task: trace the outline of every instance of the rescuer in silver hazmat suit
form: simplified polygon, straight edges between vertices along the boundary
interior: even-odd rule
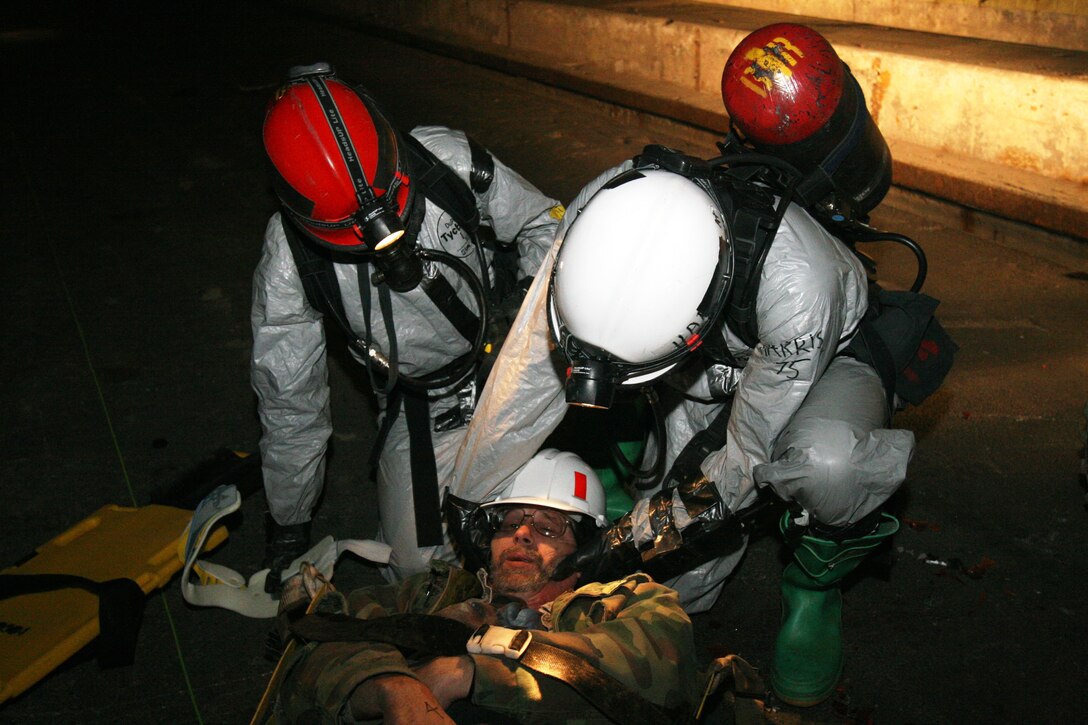
[[[939,326],[932,314],[937,301],[915,292],[870,294],[863,263],[829,228],[865,221],[890,184],[890,156],[853,77],[823,38],[807,27],[783,24],[756,31],[734,51],[724,76],[765,106],[749,108],[752,132],[765,122],[769,138],[761,148],[731,134],[734,168],[721,175],[698,160],[659,146],[601,175],[578,194],[511,330],[462,447],[449,492],[474,501],[492,496],[561,423],[569,403],[608,408],[615,390],[653,387],[666,420],[646,456],[664,448],[665,488],[649,491],[574,565],[587,572],[595,559],[621,569],[647,569],[670,559],[688,564],[665,582],[678,590],[685,608],[695,613],[710,608],[744,551],[745,539],[721,523],[749,509],[765,490],[792,505],[779,524],[794,559],[782,573],[783,621],[776,643],[773,689],[786,703],[816,705],[832,693],[842,669],[841,581],[875,548],[897,530],[898,522],[880,508],[904,481],[915,443],[912,432],[888,428],[905,377],[926,382],[905,399],[915,404],[940,384],[957,346],[938,334],[943,359],[922,376],[914,375],[921,342]],[[774,173],[745,174],[743,165],[758,157],[767,169],[792,168],[794,183],[777,187]],[[813,136],[775,147],[795,121]],[[715,558],[699,558],[714,547],[699,548],[730,535]],[[729,114],[736,123],[746,109],[733,107]],[[781,115],[790,102],[797,113]]]
[[[389,578],[420,572],[437,551],[452,559],[441,528],[438,485],[449,477],[482,381],[481,363],[502,341],[495,321],[502,306],[516,305],[552,242],[563,208],[456,130],[420,126],[407,135],[395,130],[368,94],[337,79],[328,64],[295,68],[268,108],[263,135],[282,209],[267,222],[262,255],[254,276],[252,311],[252,383],[264,432],[261,441],[265,490],[270,513],[266,561],[272,590],[278,588],[280,570],[307,549],[311,517],[323,486],[326,447],[331,433],[325,322],[341,325],[356,360],[367,367],[378,399],[380,434],[377,481],[381,539],[392,546]],[[517,251],[508,289],[500,291],[496,245],[481,242],[488,230]],[[485,326],[481,307],[490,312]]]
[[[880,377],[869,365],[839,353],[848,346],[866,311],[866,275],[857,259],[797,205],[788,209],[765,261],[756,306],[760,341],[749,348],[724,324],[721,330],[729,350],[742,368],[671,369],[673,387],[657,386],[666,418],[666,469],[696,433],[705,429],[725,405],[724,396],[733,395],[725,446],[708,454],[698,467],[730,512],[740,511],[755,501],[757,486],[768,486],[781,498],[798,502],[812,519],[833,531],[866,519],[870,525],[849,539],[869,539],[848,546],[866,551],[895,530],[894,522],[870,517],[903,482],[914,445],[913,433],[886,428],[890,409]],[[451,492],[471,498],[496,490],[560,423],[568,407],[564,394],[565,360],[555,352],[548,321],[549,281],[561,286],[565,269],[553,270],[554,253],[539,273],[497,363],[473,421]],[[584,214],[587,232],[610,227],[642,265],[640,272],[621,262],[622,274],[608,274],[605,258],[596,268],[597,284],[607,289],[598,300],[585,302],[586,313],[622,319],[642,299],[665,306],[690,287],[700,299],[708,289],[679,276],[666,288],[661,285],[662,249],[679,238],[660,234],[663,227],[675,224],[679,205],[669,186],[687,185],[705,197],[706,219],[714,220],[709,196],[682,177],[660,169],[602,192],[605,183],[633,167],[629,162],[598,177],[575,198],[559,233],[555,252],[564,265],[564,244],[576,240]],[[709,609],[744,552],[741,546],[665,583],[679,591],[684,607],[692,613]],[[646,548],[656,535],[649,512],[654,491],[648,491],[629,515],[635,546]],[[611,331],[615,338],[647,331],[647,321],[629,318]],[[670,492],[672,512],[683,514],[683,503]],[[588,216],[597,204],[618,215]]]

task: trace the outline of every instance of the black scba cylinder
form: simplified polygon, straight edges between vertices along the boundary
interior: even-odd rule
[[[827,123],[809,137],[791,144],[762,147],[757,144],[756,148],[787,160],[806,174],[821,168],[832,179],[838,192],[853,204],[855,214],[866,214],[877,206],[883,199],[891,185],[892,171],[892,158],[886,142],[867,109],[863,93],[847,67],[843,91],[839,103]],[[821,203],[822,199],[810,199],[815,203]]]

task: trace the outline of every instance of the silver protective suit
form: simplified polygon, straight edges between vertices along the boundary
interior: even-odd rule
[[[284,232],[281,217],[277,212],[267,225],[262,256],[254,276],[251,318],[253,338],[251,378],[263,428],[261,443],[265,489],[270,513],[279,524],[288,525],[309,521],[323,486],[326,448],[331,431],[325,333],[321,314],[309,304]],[[476,198],[483,223],[491,225],[499,239],[517,241],[520,276],[529,278],[536,272],[553,241],[563,208],[496,159],[492,184]],[[433,555],[453,558],[448,547],[417,547],[407,424],[402,411],[389,433],[381,454],[377,476],[378,503],[381,526],[379,538],[393,547],[389,575],[400,577],[422,570]],[[420,287],[405,293],[390,293],[401,373],[416,376],[437,370],[471,349],[472,343],[461,336]],[[456,256],[480,274],[476,250],[468,235],[439,205],[428,202],[417,243],[420,247],[443,250]],[[433,433],[433,417],[461,403],[456,389],[432,391],[430,410],[434,459],[440,484],[450,478],[465,428]],[[472,156],[464,133],[440,127],[418,127],[411,133],[468,184]],[[336,275],[348,320],[359,338],[365,339],[365,321],[356,265],[336,264]],[[469,310],[479,309],[468,285],[445,264],[426,262],[425,275],[443,274]],[[372,345],[385,355],[389,350],[389,336],[380,312],[376,286],[371,286]],[[379,395],[379,425],[387,410],[387,400]]]
[[[701,398],[735,388],[726,446],[708,455],[700,468],[717,487],[726,505],[734,512],[754,501],[757,486],[771,486],[779,496],[799,502],[817,521],[834,526],[855,522],[884,502],[904,480],[914,444],[912,432],[888,429],[888,410],[881,381],[873,368],[839,354],[851,340],[867,308],[867,286],[864,271],[856,257],[797,205],[788,210],[764,264],[756,305],[760,343],[750,349],[725,327],[726,344],[742,366],[740,370],[722,370],[720,365],[699,374],[676,375],[669,383]],[[546,312],[548,278],[564,233],[584,205],[607,180],[632,166],[629,162],[602,175],[585,187],[572,203],[547,260],[533,284],[489,380],[462,446],[451,487],[454,494],[473,500],[485,500],[504,486],[561,420],[565,411],[564,382],[565,362],[553,350]],[[658,385],[666,416],[667,462],[669,466],[693,435],[707,426],[722,404],[692,402],[665,385]],[[710,608],[743,552],[743,548],[668,582],[679,591],[686,609],[695,612]],[[638,529],[638,513],[645,501],[636,502],[632,528]]]

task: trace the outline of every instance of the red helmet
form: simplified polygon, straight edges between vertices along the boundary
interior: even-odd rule
[[[366,94],[337,79],[330,65],[322,63],[290,69],[288,83],[278,90],[266,113],[263,131],[264,148],[273,165],[276,192],[288,214],[316,241],[338,250],[378,249],[400,237],[406,224],[412,197],[410,180],[395,130]]]

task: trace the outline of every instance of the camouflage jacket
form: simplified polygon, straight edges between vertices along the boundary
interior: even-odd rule
[[[690,711],[703,683],[695,657],[692,626],[674,591],[639,573],[611,583],[592,583],[563,594],[542,609],[542,630],[534,630],[534,638],[578,655],[655,704],[671,709]],[[374,643],[312,643],[297,651],[280,691],[275,722],[351,722],[346,705],[353,690],[368,678],[396,672],[415,677],[407,659],[395,647]],[[470,699],[473,704],[524,723],[601,723],[609,721],[569,686],[521,666],[518,662],[501,656],[472,655],[476,671]],[[430,571],[409,578],[399,584],[367,587],[352,592],[348,599],[349,612],[366,620],[399,612],[430,613],[481,596],[480,582],[465,570],[434,561]]]

